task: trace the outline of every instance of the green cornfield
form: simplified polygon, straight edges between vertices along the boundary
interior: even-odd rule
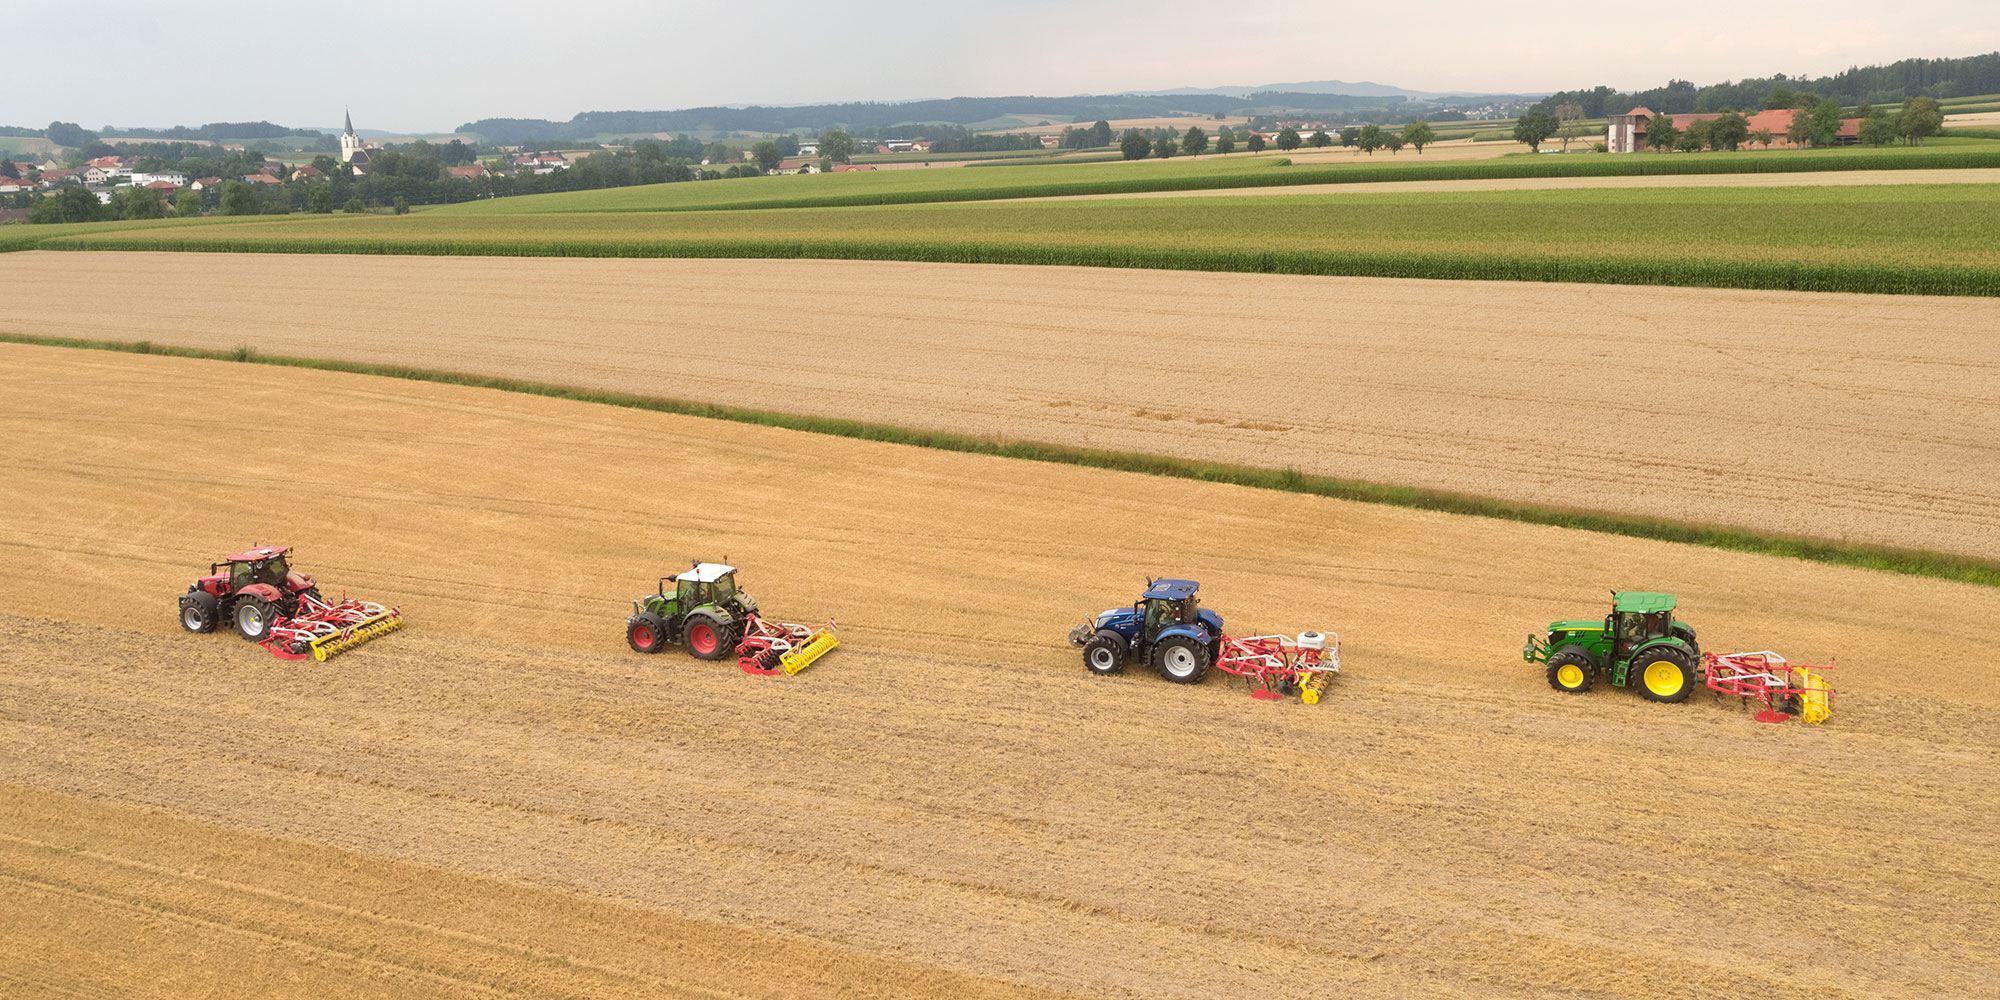
[[[402,217],[295,217],[225,226],[173,226],[74,234],[52,226],[42,247],[67,250],[160,250],[562,256],[827,258],[1126,267],[1332,275],[1580,282],[1982,296],[2000,293],[2000,185],[1957,184],[1847,187],[1663,188],[1087,200],[804,209],[786,212],[672,212],[471,215],[434,211]]]

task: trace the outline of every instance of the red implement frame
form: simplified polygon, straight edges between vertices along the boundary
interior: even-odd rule
[[[315,659],[322,662],[344,649],[401,626],[400,609],[343,597],[338,603],[329,603],[310,594],[302,594],[294,616],[278,619],[271,624],[268,636],[259,644],[278,658],[289,660]]]
[[[742,636],[736,647],[739,667],[744,673],[770,676],[784,673],[781,661],[783,655],[804,645],[817,630],[807,625],[766,620],[753,613],[747,617]],[[824,631],[835,632],[835,623],[830,620],[824,627]]]
[[[1785,722],[1801,711],[1810,723],[1823,720],[1830,709],[1832,691],[1822,678],[1831,665],[1794,667],[1775,651],[1724,654],[1704,653],[1703,658],[1704,681],[1707,687],[1719,693],[1753,701],[1764,706],[1753,716],[1757,721],[1772,724]]]
[[[1244,678],[1250,684],[1253,697],[1262,700],[1279,700],[1296,692],[1306,704],[1316,704],[1327,683],[1340,669],[1338,633],[1305,633],[1306,644],[1285,635],[1264,635],[1241,638],[1223,635],[1219,643],[1216,669]],[[1316,635],[1321,646],[1314,648],[1309,638]]]

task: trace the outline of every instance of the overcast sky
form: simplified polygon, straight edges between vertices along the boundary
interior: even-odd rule
[[[1368,80],[1421,90],[1542,91],[1604,83],[1630,90],[1681,76],[1702,83],[1780,72],[1815,75],[1908,56],[1959,56],[2000,49],[2000,4],[1993,0],[1733,2],[1682,0],[1673,4],[1432,2],[1347,4],[1308,0],[959,0],[682,0],[666,4],[624,0],[493,0],[448,4],[354,0],[341,4],[186,5],[102,0],[85,5],[29,2],[8,8],[0,124],[165,125],[266,119],[293,126],[334,126],[348,104],[360,128],[435,132],[488,116],[567,118],[579,111],[1011,94],[1068,94],[1327,79]]]

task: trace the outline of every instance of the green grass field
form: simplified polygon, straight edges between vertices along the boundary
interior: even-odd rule
[[[515,197],[453,206],[445,211],[466,216],[575,212],[648,212],[885,205],[1008,199],[1052,195],[1198,190],[1370,181],[1640,175],[2000,166],[2000,143],[1977,139],[1947,139],[1923,147],[1849,148],[1619,156],[1514,157],[1485,160],[1426,161],[1415,153],[1373,158],[1378,162],[1281,166],[1278,157],[1211,157],[1107,163],[1028,164],[994,169],[913,170],[760,177]]]
[[[1562,281],[1921,294],[2000,295],[2000,185],[1892,185],[1863,187],[1689,188],[1240,197],[952,204],[759,212],[468,214],[438,210],[401,217],[322,216],[75,233],[39,226],[47,249],[96,249],[563,256],[835,258],[1071,265],[1397,277]]]

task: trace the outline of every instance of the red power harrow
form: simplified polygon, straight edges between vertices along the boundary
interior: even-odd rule
[[[766,620],[753,613],[747,617],[742,636],[735,649],[740,669],[746,673],[759,675],[796,674],[839,645],[833,620],[818,628],[800,624]]]
[[[1750,653],[1703,654],[1703,673],[1706,686],[1719,693],[1751,700],[1764,706],[1753,717],[1761,723],[1783,723],[1796,714],[1809,724],[1819,725],[1829,717],[1833,692],[1825,676],[1830,666],[1792,666],[1777,652],[1763,651]]]
[[[1296,693],[1304,704],[1316,704],[1329,681],[1340,669],[1338,634],[1308,631],[1297,636],[1267,635],[1240,638],[1223,635],[1218,644],[1216,669],[1244,678],[1251,684],[1253,697],[1262,700],[1278,700]]]
[[[402,627],[403,621],[399,609],[343,597],[338,603],[328,603],[311,592],[300,596],[296,612],[292,617],[278,619],[271,624],[268,637],[258,644],[279,658],[289,660],[313,659],[321,663],[339,653]]]

